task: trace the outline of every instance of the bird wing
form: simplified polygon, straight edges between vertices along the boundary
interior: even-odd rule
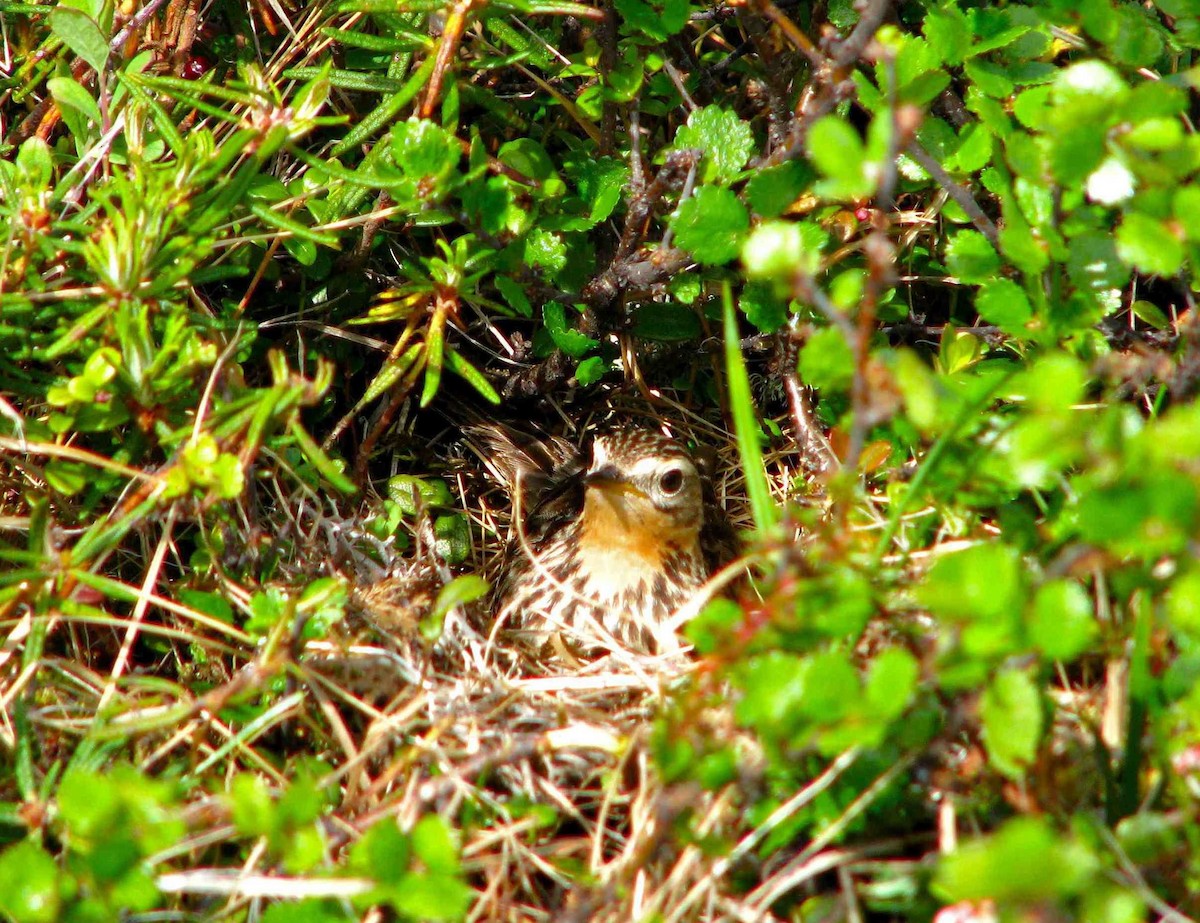
[[[466,426],[467,444],[481,459],[491,472],[505,487],[522,513],[522,527],[527,541],[535,548],[562,524],[575,518],[582,506],[583,494],[582,475],[586,469],[586,463],[579,449],[567,440],[557,436],[535,436],[493,423]]]

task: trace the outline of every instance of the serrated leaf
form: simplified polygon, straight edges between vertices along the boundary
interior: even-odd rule
[[[736,178],[755,149],[752,127],[734,113],[714,104],[691,112],[686,125],[677,130],[674,145],[676,149],[696,148],[705,151],[701,174],[703,181],[727,183]]]
[[[1019,285],[1009,279],[997,279],[982,286],[977,297],[976,308],[980,315],[989,323],[994,324],[1009,332],[1022,333],[1026,323],[1032,318],[1033,310],[1027,294]]]
[[[415,119],[398,123],[392,129],[392,146],[396,164],[413,180],[442,181],[454,170],[462,156],[462,149],[455,137],[431,121],[423,119]]]
[[[679,245],[690,252],[701,262],[711,264],[725,263],[737,256],[750,225],[749,213],[734,192],[722,187],[704,186],[681,204],[671,222]]]
[[[549,277],[553,278],[565,268],[567,262],[566,247],[561,235],[547,230],[533,229],[526,239],[524,257],[529,266],[543,268]]]
[[[1119,73],[1110,65],[1099,60],[1091,59],[1071,65],[1059,72],[1052,93],[1056,108],[1073,122],[1092,120],[1106,121],[1127,96],[1130,90]]]
[[[987,238],[977,231],[964,230],[957,233],[946,246],[946,260],[949,271],[963,283],[982,283],[994,279],[1000,268],[999,257]]]
[[[546,329],[556,346],[572,358],[580,358],[599,343],[597,341],[575,330],[568,326],[564,306],[556,302],[550,302],[543,307],[543,316]]]
[[[970,47],[973,35],[967,18],[953,3],[930,9],[922,26],[923,31],[931,49],[944,63],[952,66],[962,63]]]
[[[739,304],[746,317],[756,328],[765,333],[773,333],[783,326],[787,319],[787,305],[783,298],[776,295],[771,285],[761,282],[750,282],[744,286]]]
[[[611,215],[619,202],[623,191],[629,180],[629,170],[622,161],[609,157],[594,160],[587,159],[568,168],[578,188],[580,196],[589,208],[588,219],[593,224],[605,220]]]

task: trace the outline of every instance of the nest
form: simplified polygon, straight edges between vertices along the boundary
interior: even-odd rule
[[[306,644],[299,661],[339,743],[347,837],[390,815],[406,827],[434,811],[464,830],[463,857],[477,895],[469,920],[622,921],[660,914],[666,920],[743,920],[750,909],[731,896],[731,887],[701,848],[679,844],[676,827],[685,818],[702,837],[733,836],[741,813],[732,796],[707,794],[693,784],[665,785],[652,766],[653,729],[669,695],[696,688],[695,660],[679,653],[656,656],[615,646],[581,660],[567,647],[529,651],[493,628],[486,600],[449,610],[436,638],[420,630],[431,605],[455,573],[437,557],[428,516],[415,529],[415,552],[400,554],[361,534],[352,518],[332,528],[327,513],[296,528],[305,535],[335,537],[334,546],[320,555],[352,571],[354,612],[341,637]],[[508,529],[509,499],[464,459],[450,462],[461,501],[473,523],[473,559],[464,569],[492,572]],[[742,496],[735,445],[720,429],[696,419],[690,437],[718,453],[716,493],[739,525],[745,525],[743,507],[729,498]],[[747,743],[742,771],[752,775],[759,759]],[[777,459],[780,489],[794,476],[785,459]],[[464,814],[488,818],[482,825],[460,825]],[[714,594],[730,579],[724,573],[713,582]],[[729,724],[728,710],[712,719]]]

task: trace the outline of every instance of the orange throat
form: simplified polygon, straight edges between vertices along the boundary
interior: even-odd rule
[[[674,552],[694,550],[698,540],[697,529],[681,528],[672,516],[658,509],[644,496],[617,488],[592,486],[586,492],[579,539],[579,551],[585,561],[594,562],[594,567],[612,567],[615,582],[623,583],[620,570],[657,572],[662,569],[668,556]]]

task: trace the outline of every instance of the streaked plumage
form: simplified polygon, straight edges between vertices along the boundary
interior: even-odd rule
[[[514,501],[513,535],[498,579],[497,616],[508,628],[520,630],[539,646],[558,631],[568,644],[586,650],[612,647],[613,641],[637,651],[666,651],[676,644],[667,620],[689,601],[710,574],[711,554],[704,541],[711,531],[702,476],[690,454],[675,441],[648,430],[632,428],[597,436],[587,457],[561,438],[533,439],[496,427],[477,427],[472,432],[484,446],[482,454],[508,486]]]

